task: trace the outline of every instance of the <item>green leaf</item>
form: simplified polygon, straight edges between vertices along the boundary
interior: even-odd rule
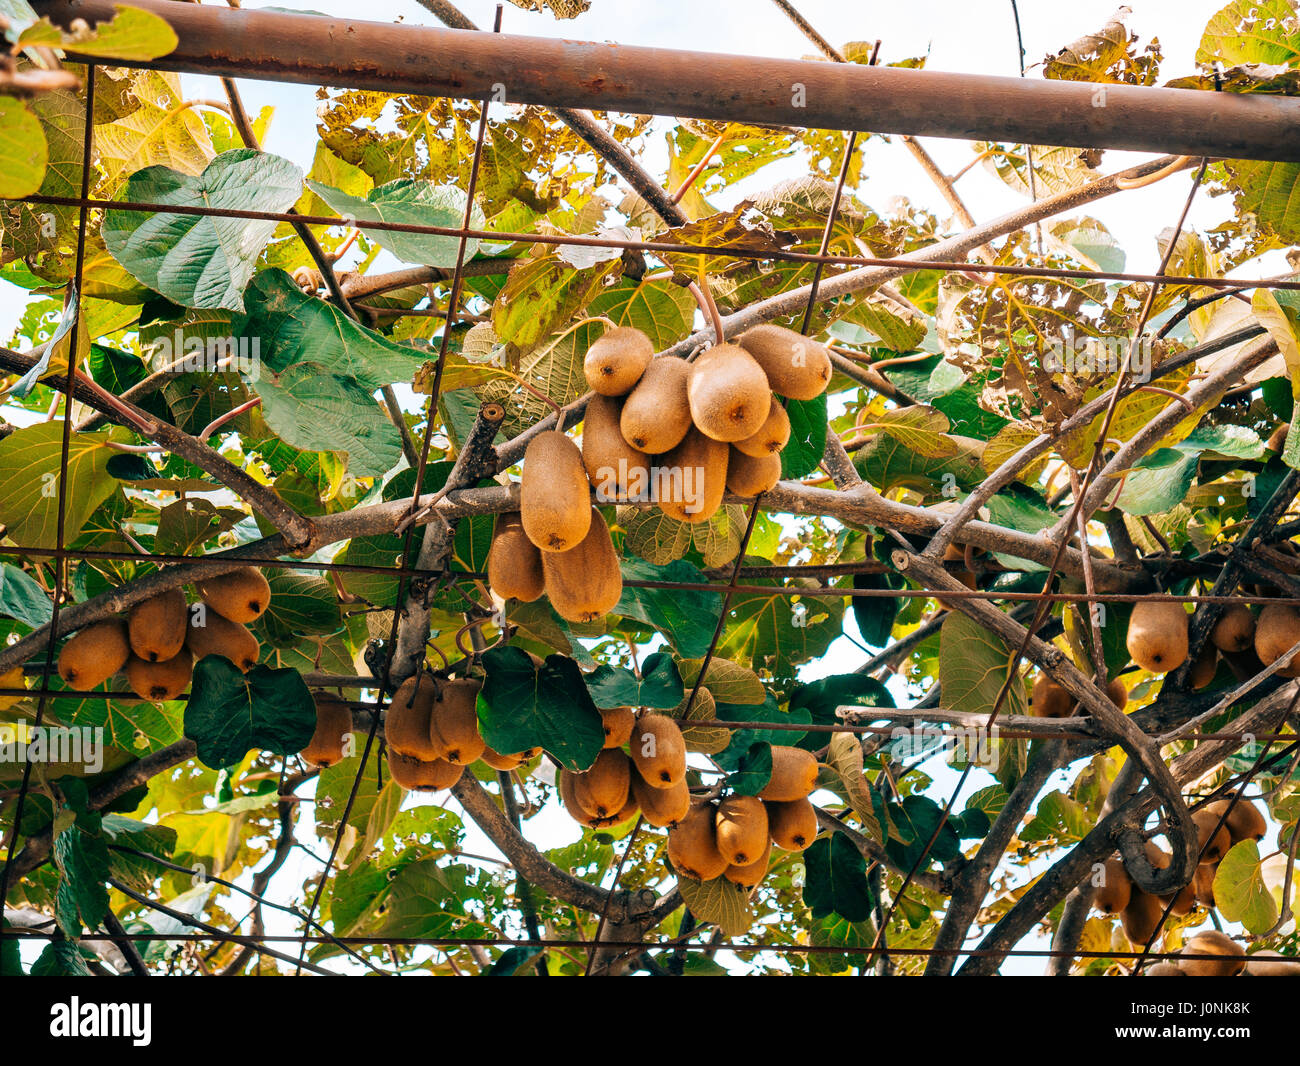
[[[1211,66],[1218,62],[1226,66],[1249,64],[1288,64],[1300,53],[1300,29],[1296,26],[1294,5],[1288,0],[1232,0],[1208,20],[1194,59],[1198,65]]]
[[[255,747],[279,755],[297,754],[310,740],[315,730],[316,712],[312,694],[297,671],[257,665],[244,674],[225,657],[209,655],[195,665],[190,699],[184,714],[184,736],[195,741],[199,760],[212,769],[233,765]]]
[[[717,624],[720,596],[713,592],[633,587],[627,585],[628,580],[683,583],[707,585],[708,581],[697,568],[680,559],[665,566],[656,566],[638,559],[624,559],[621,568],[625,583],[623,595],[612,613],[644,622],[664,635],[680,655],[687,657],[702,657],[707,651]]]
[[[1092,828],[1092,821],[1086,808],[1080,803],[1058,789],[1042,797],[1036,807],[1034,816],[1019,832],[1020,839],[1031,842],[1054,840],[1059,843],[1073,843],[1083,838]]]
[[[895,863],[908,870],[919,861],[924,852],[929,862],[949,862],[960,853],[959,837],[950,819],[944,821],[942,808],[934,800],[922,795],[908,795],[899,803],[884,803],[887,822],[891,827],[891,835],[886,844],[886,850]]]
[[[0,565],[0,614],[20,621],[34,628],[44,625],[51,619],[52,607],[49,597],[25,571],[7,562]]]
[[[715,657],[710,660],[708,670],[701,685],[718,699],[729,704],[759,705],[765,702],[767,694],[760,677],[751,670],[725,659]],[[703,663],[703,659],[683,659],[678,661],[678,667],[684,684],[688,687],[694,687]]]
[[[452,185],[442,186],[426,181],[403,179],[389,182],[371,190],[364,198],[352,195],[329,185],[308,179],[306,185],[348,222],[380,222],[456,229],[464,225],[466,200],[464,191]],[[456,263],[460,239],[454,236],[367,229],[367,237],[403,262],[438,267],[450,267]],[[469,228],[482,229],[485,225],[483,214],[476,206],[470,216]],[[468,261],[477,253],[480,241],[468,239],[463,257]]]
[[[1277,904],[1264,881],[1258,843],[1253,840],[1242,840],[1233,846],[1221,861],[1215,874],[1213,886],[1216,907],[1225,919],[1231,922],[1239,922],[1251,933],[1259,935],[1271,928],[1278,918]]]
[[[40,46],[68,49],[82,55],[125,60],[146,61],[168,54],[176,48],[178,39],[173,29],[161,16],[141,9],[122,5],[115,5],[115,17],[90,29],[70,33],[55,26],[46,18],[23,32],[19,42],[23,47]]]
[[[750,746],[737,762],[736,769],[726,778],[726,784],[733,794],[744,796],[757,796],[770,781],[772,770],[772,758],[771,745],[763,741],[757,741]]]
[[[543,953],[543,949],[535,947],[511,947],[501,954],[482,975],[487,976],[514,976],[519,975],[519,971],[526,968]]]
[[[76,943],[66,940],[52,940],[46,946],[33,964],[30,972],[32,976],[71,977],[88,977],[92,974]]]
[[[736,937],[744,935],[752,925],[753,919],[747,890],[721,876],[712,880],[703,882],[684,876],[678,876],[678,888],[686,905],[699,921],[713,924],[728,937]]]
[[[782,466],[781,479],[786,480],[802,478],[817,469],[825,453],[828,414],[826,393],[806,401],[790,400],[786,408],[791,424],[791,435],[789,441],[780,454]]]
[[[77,918],[89,929],[98,929],[110,907],[106,885],[109,874],[109,857],[104,837],[90,834],[77,825],[56,834],[52,855],[60,876],[55,915],[61,929],[69,936],[77,936],[81,931]]]
[[[592,299],[587,309],[589,314],[607,316],[619,326],[629,326],[639,329],[647,335],[656,351],[662,351],[691,333],[696,305],[688,290],[666,278],[654,279],[648,276],[638,281],[627,277],[605,289]]]
[[[6,535],[17,544],[54,548],[58,524],[60,470],[64,422],[52,420],[17,429],[0,441],[0,521],[6,526]],[[117,481],[107,471],[108,460],[118,453],[104,446],[110,436],[109,432],[71,434],[68,454],[64,544],[70,544],[77,537],[97,507],[120,487]]]
[[[984,715],[991,714],[1000,690],[1009,677],[1012,664],[1012,652],[1001,639],[985,627],[955,610],[948,614],[941,625],[939,678],[944,705],[952,709]],[[1027,715],[1027,701],[1023,685],[1017,678],[1012,683],[999,712],[1004,715]]]
[[[843,721],[836,712],[840,706],[869,707],[894,707],[895,703],[892,695],[880,681],[862,674],[839,674],[822,678],[805,685],[800,685],[791,693],[789,704],[791,711],[807,711],[813,724],[834,725]],[[825,739],[825,733],[810,733],[801,746],[814,750],[822,746]]]
[[[1165,513],[1183,501],[1195,478],[1198,462],[1197,457],[1172,448],[1162,448],[1147,456],[1129,471],[1114,507],[1132,515],[1139,516]]]
[[[845,834],[837,832],[814,841],[804,852],[806,879],[803,889],[803,898],[815,919],[837,914],[851,922],[862,922],[870,919],[873,907],[873,899],[866,877],[865,859]]]
[[[880,596],[861,596],[852,598],[851,607],[859,632],[865,643],[872,647],[883,648],[891,638],[894,622],[902,606],[902,600],[896,597]],[[893,573],[858,573],[853,575],[853,589],[858,590],[885,590],[905,587],[905,583]]]
[[[783,711],[779,706],[774,695],[767,692],[764,703],[757,705],[735,705],[716,701],[715,717],[721,721],[738,722],[750,721],[790,725],[810,725],[810,716],[806,709],[798,708]],[[803,731],[795,729],[772,730],[755,727],[731,730],[731,743],[713,759],[723,769],[736,770],[752,745],[761,741],[773,745],[794,746],[806,735]]]
[[[883,843],[884,838],[879,821],[875,814],[872,794],[863,772],[864,762],[861,741],[857,735],[844,732],[831,735],[825,762],[840,778],[846,795],[854,812],[861,822],[865,834],[878,842]]]
[[[48,157],[48,147],[40,121],[31,113],[23,102],[11,96],[0,95],[0,198],[15,199],[28,196],[38,191],[44,178]]]
[[[253,274],[256,260],[276,229],[276,222],[225,217],[119,210],[108,210],[101,228],[107,249],[134,277],[176,303],[186,307],[244,309],[242,293]],[[285,212],[300,197],[303,172],[287,159],[249,149],[235,149],[214,158],[197,178],[165,166],[151,166],[132,174],[119,198],[125,201],[244,211]]]
[[[813,946],[869,949],[875,944],[875,931],[871,921],[851,922],[833,913],[813,921],[809,930],[809,941]],[[815,973],[825,975],[841,974],[852,967],[863,967],[868,964],[869,956],[864,949],[863,953],[843,954],[820,952],[809,955],[809,965]]]
[[[320,577],[280,568],[270,568],[266,574],[272,595],[267,609],[254,626],[255,632],[280,646],[293,645],[305,635],[319,635],[335,633],[342,627],[342,620],[336,595],[331,585]]]
[[[586,685],[596,706],[603,709],[626,706],[665,709],[676,707],[684,697],[683,681],[671,656],[662,652],[654,652],[642,662],[640,679],[632,670],[602,664],[586,677]]]
[[[980,462],[983,443],[969,438],[952,436],[962,450],[951,458],[933,459],[918,455],[887,434],[880,434],[854,455],[854,465],[866,481],[883,493],[902,487],[911,488],[927,495],[936,495],[948,484],[954,484],[957,488],[969,491],[979,486],[987,476]]]
[[[797,666],[823,655],[832,642],[842,634],[845,602],[837,597],[819,596],[796,600],[784,591],[770,594],[737,594],[732,599],[729,624],[717,650],[725,657],[749,664],[754,670],[768,670],[778,677],[792,677]],[[781,579],[751,579],[745,583],[752,586],[781,585]]]
[[[536,667],[523,649],[508,646],[489,649],[482,657],[487,676],[477,704],[483,738],[497,752],[517,752],[539,745],[573,773],[587,770],[594,762],[604,745],[603,722],[574,660],[558,655],[550,655],[541,667]]]
[[[887,434],[918,455],[933,459],[950,458],[959,452],[958,446],[948,434],[951,427],[948,417],[935,408],[919,404],[906,407],[887,410],[863,427],[868,430],[875,429]]]

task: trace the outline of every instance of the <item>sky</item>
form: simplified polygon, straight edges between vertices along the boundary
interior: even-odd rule
[[[653,0],[593,0],[590,11],[565,23],[506,4],[502,32],[793,59],[814,54],[813,47],[777,7],[766,0]],[[1010,0],[914,0],[906,4],[836,0],[800,0],[797,8],[833,44],[880,38],[882,63],[925,55],[927,69],[1015,76],[1021,73],[1015,23]],[[1158,265],[1157,233],[1175,223],[1187,190],[1187,178],[1179,177],[1098,202],[1087,209],[1116,235],[1129,254],[1127,270],[1150,271]],[[1160,76],[1163,81],[1194,71],[1191,59],[1207,19],[1223,4],[1206,0],[1131,0],[1128,26],[1146,42],[1158,35],[1165,58]],[[250,114],[269,104],[277,110],[263,147],[309,168],[315,147],[316,99],[314,87],[240,81],[240,89]],[[1114,0],[1024,1],[1019,6],[1027,64],[1031,66],[1072,41],[1101,27],[1115,12]],[[901,144],[871,140],[857,197],[880,212],[899,194],[947,219],[950,209]],[[957,186],[976,220],[986,220],[1025,203],[995,177],[976,166]],[[436,20],[413,0],[372,0],[363,7],[366,19],[437,25]],[[860,649],[841,637],[824,658],[804,671],[805,679],[852,670],[864,657]],[[555,809],[530,822],[530,834],[549,847],[577,838],[577,827]],[[945,173],[956,173],[972,156],[966,142],[931,139],[924,143]],[[800,173],[797,161],[773,165],[729,193],[734,199]],[[1201,196],[1192,207],[1190,224],[1205,229],[1226,216],[1228,205]],[[22,307],[12,286],[0,282],[0,335],[8,337]],[[300,883],[320,867],[298,851],[277,880],[282,887]],[[484,0],[461,0],[459,7],[481,27],[491,27],[496,5]],[[349,0],[313,0],[311,10],[340,17],[356,14],[358,6]],[[221,97],[216,80],[186,76],[184,89],[189,97]],[[1122,169],[1145,157],[1132,153],[1109,152],[1101,167],[1107,171]],[[645,163],[660,174],[665,162],[661,139],[652,139]],[[1041,973],[1041,960],[1011,961],[1005,972]],[[494,853],[493,846],[472,827],[467,850]],[[949,770],[927,765],[941,783],[956,780]],[[1246,264],[1239,273],[1259,276],[1262,264]],[[292,6],[244,0],[243,8]],[[972,789],[989,783],[985,775],[975,774]],[[714,197],[717,207],[729,206],[725,197]],[[845,622],[855,637],[850,613]]]

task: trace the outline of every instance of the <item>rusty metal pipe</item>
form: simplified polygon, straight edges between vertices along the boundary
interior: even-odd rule
[[[1300,161],[1300,100],[1294,98],[1011,78],[590,43],[152,0],[132,0],[132,5],[165,16],[181,40],[174,53],[150,62],[122,64],[174,71],[446,97],[481,98],[494,95],[514,103],[901,134],[1293,162]],[[93,23],[113,17],[113,0],[38,0],[35,9],[63,25],[78,17]]]

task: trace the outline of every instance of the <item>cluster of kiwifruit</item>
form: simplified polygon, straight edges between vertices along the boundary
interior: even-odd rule
[[[686,746],[676,721],[661,714],[645,713],[638,718],[629,706],[602,711],[606,744],[592,766],[582,774],[561,769],[558,788],[566,810],[575,821],[592,828],[619,825],[640,814],[650,826],[668,829],[667,848],[670,861],[680,875],[704,881],[721,877],[750,890],[766,875],[772,843],[788,851],[804,851],[818,834],[816,811],[807,798],[814,789],[818,770],[815,756],[797,747],[772,746],[772,778],[757,796],[730,796],[719,801],[692,799],[687,780]]]
[[[510,771],[540,754],[539,748],[503,755],[490,748],[479,733],[476,704],[481,682],[473,678],[446,679],[426,671],[405,680],[394,693],[383,719],[389,777],[406,790],[431,792],[451,788],[459,781],[465,767],[479,760],[495,771]],[[315,693],[317,720],[315,733],[301,753],[306,762],[326,768],[346,757],[345,743],[353,728],[350,705],[329,693]]]
[[[581,448],[559,429],[538,434],[528,445],[523,461],[520,512],[498,518],[488,564],[489,585],[499,598],[532,602],[545,592],[559,615],[569,621],[590,622],[614,608],[623,592],[620,571],[607,527],[590,501],[593,484],[602,502],[654,501],[667,516],[690,523],[705,522],[717,512],[726,491],[751,498],[771,489],[781,477],[780,453],[792,434],[789,416],[774,394],[805,401],[823,393],[832,375],[829,354],[823,345],[782,327],[764,324],[747,330],[734,344],[722,343],[705,350],[693,364],[672,357],[654,358],[653,344],[643,331],[629,327],[612,327],[587,350],[583,370],[593,393],[585,414]]]
[[[203,609],[192,609],[182,588],[167,590],[131,607],[125,618],[116,617],[93,623],[74,634],[63,646],[58,661],[58,673],[73,689],[92,690],[122,670],[133,693],[144,699],[161,702],[177,698],[190,683],[194,662],[208,655],[224,656],[245,673],[259,660],[260,643],[246,626],[264,613],[271,599],[270,586],[259,568],[245,567],[196,583]]]
[[[1200,861],[1192,881],[1177,892],[1159,896],[1150,895],[1134,884],[1118,855],[1108,859],[1092,905],[1103,914],[1120,915],[1123,931],[1131,943],[1141,948],[1150,940],[1167,908],[1172,916],[1185,916],[1198,904],[1212,909],[1215,905],[1213,882],[1220,861],[1233,845],[1245,839],[1261,840],[1267,830],[1264,817],[1251,801],[1222,799],[1207,804],[1192,814],[1197,827]],[[1174,965],[1181,974],[1197,976],[1233,976],[1243,971],[1248,961],[1240,945],[1219,933],[1206,932],[1192,937],[1184,949],[1184,954],[1216,954],[1223,960],[1183,959]],[[1146,856],[1155,869],[1165,869],[1172,863],[1172,855],[1150,840],[1145,845]],[[1274,972],[1261,961],[1254,971],[1263,976]],[[1153,967],[1150,974],[1174,972]]]

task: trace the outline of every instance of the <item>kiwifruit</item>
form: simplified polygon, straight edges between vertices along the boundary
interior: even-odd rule
[[[751,327],[739,337],[737,343],[750,353],[763,369],[773,391],[783,396],[799,400],[810,400],[824,392],[831,378],[832,366],[828,351],[824,345],[786,328],[770,324]]]
[[[951,571],[950,575],[958,580],[966,587],[973,590],[977,588],[977,582],[974,573],[965,569]],[[947,600],[940,596],[936,595],[937,602],[943,611],[953,610],[955,601]]]
[[[1216,906],[1213,883],[1217,868],[1217,864],[1203,863],[1197,866],[1193,882],[1197,902],[1202,905],[1211,908]]]
[[[1268,604],[1262,609],[1256,625],[1254,644],[1256,654],[1265,665],[1272,665],[1300,640],[1300,610],[1292,606]],[[1300,670],[1300,653],[1296,653],[1279,672],[1286,676],[1295,676]]]
[[[157,702],[162,702],[174,699],[182,693],[191,680],[193,661],[191,653],[183,648],[170,659],[152,662],[133,656],[127,662],[125,672],[130,688],[140,697]]]
[[[1286,956],[1279,952],[1266,949],[1254,953],[1247,957],[1244,973],[1247,976],[1300,976],[1300,958]]]
[[[581,452],[587,474],[600,502],[607,503],[626,501],[629,493],[638,494],[650,487],[650,462],[647,455],[626,442],[620,428],[622,400],[598,395],[590,399],[584,416]]]
[[[1147,840],[1144,845],[1144,851],[1149,862],[1153,868],[1158,870],[1167,868],[1172,861],[1172,853],[1166,851],[1152,840]]]
[[[767,801],[790,802],[807,798],[815,788],[818,770],[816,758],[807,750],[781,745],[771,745],[772,771],[768,784],[759,792],[759,798]]]
[[[668,828],[678,823],[689,811],[691,802],[688,784],[684,776],[676,785],[665,788],[657,788],[647,783],[638,772],[631,775],[631,791],[647,822],[656,828]]]
[[[1283,450],[1290,428],[1290,424],[1285,422],[1279,425],[1270,435],[1265,442],[1265,446],[1268,450],[1279,453]]]
[[[752,889],[760,883],[767,872],[772,844],[771,840],[766,840],[761,854],[749,864],[733,864],[728,866],[724,873],[726,879],[747,889]]]
[[[450,763],[440,759],[420,760],[402,754],[389,747],[387,757],[390,778],[403,788],[412,791],[432,792],[450,788],[458,782],[464,770],[463,766]]]
[[[1264,817],[1254,803],[1245,799],[1241,799],[1232,805],[1225,820],[1225,825],[1229,832],[1232,844],[1248,839],[1260,841],[1267,832],[1267,824]],[[1228,798],[1208,803],[1202,810],[1213,813],[1216,818],[1220,817],[1231,802]]]
[[[632,327],[620,326],[610,328],[589,347],[584,359],[584,374],[590,389],[604,396],[624,396],[635,386],[653,359],[654,349],[649,337],[640,330]]]
[[[1226,935],[1215,930],[1203,930],[1188,939],[1181,952],[1179,966],[1188,976],[1236,976],[1244,970],[1247,964],[1244,948]],[[1192,955],[1209,955],[1215,958],[1191,958]]]
[[[1226,652],[1241,652],[1253,646],[1256,626],[1255,617],[1246,604],[1233,604],[1225,609],[1220,616],[1210,634],[1210,641],[1220,650]]]
[[[457,765],[467,765],[478,759],[485,749],[486,745],[478,730],[477,697],[482,685],[479,680],[467,678],[442,683],[437,690],[429,715],[429,735],[439,757]]]
[[[663,512],[671,518],[690,523],[704,522],[713,516],[721,506],[727,483],[727,468],[730,450],[728,445],[708,437],[697,428],[691,427],[680,443],[656,460],[657,473],[655,501]]]
[[[1158,927],[1164,912],[1164,906],[1159,899],[1144,892],[1134,886],[1128,903],[1121,913],[1121,924],[1124,932],[1131,943],[1140,947],[1148,943]]]
[[[541,553],[524,532],[519,513],[505,513],[497,517],[487,563],[488,582],[491,589],[501,600],[515,599],[525,603],[537,600],[544,592]]]
[[[629,791],[629,797],[623,808],[614,815],[610,824],[613,825],[619,825],[640,814],[640,809],[635,799]]]
[[[684,818],[668,832],[668,856],[678,874],[706,882],[721,876],[730,864],[718,850],[715,826],[716,811],[711,803],[701,803],[692,807]]]
[[[262,615],[269,605],[271,594],[270,585],[261,570],[255,567],[244,567],[225,574],[201,580],[197,584],[201,598],[211,607],[229,620],[243,624],[250,623]]]
[[[542,563],[546,592],[552,607],[564,620],[572,622],[590,622],[603,616],[616,606],[622,595],[623,587],[619,560],[604,520],[595,508],[590,508],[590,520],[586,534],[577,545],[567,551],[543,553]]]
[[[1103,914],[1115,914],[1123,911],[1128,905],[1133,889],[1132,881],[1119,858],[1113,857],[1104,862],[1101,884],[1097,886],[1093,901],[1095,908]]]
[[[681,731],[676,721],[663,715],[648,713],[637,720],[632,732],[629,744],[632,761],[637,771],[646,783],[656,788],[665,789],[677,786],[684,778],[686,770],[686,750]]]
[[[618,707],[600,710],[605,735],[604,748],[619,748],[628,743],[636,721],[635,714],[631,707]]]
[[[133,606],[128,613],[128,634],[132,652],[137,657],[150,663],[173,659],[185,643],[187,631],[187,605],[184,592],[178,588],[160,593]]]
[[[1062,718],[1071,716],[1076,703],[1074,698],[1045,672],[1039,672],[1031,691],[1030,711],[1033,716],[1049,718]]]
[[[573,784],[574,794],[582,808],[599,818],[615,817],[627,803],[629,794],[631,771],[629,760],[621,749],[611,748],[602,750],[588,770],[575,776]]]
[[[667,452],[681,442],[692,424],[688,393],[688,385],[691,375],[691,365],[676,357],[654,358],[640,380],[624,402],[620,415],[620,430],[626,442],[634,448],[649,455]]]
[[[86,626],[69,638],[61,650],[58,662],[58,671],[63,680],[75,689],[86,690],[96,688],[125,665],[131,653],[126,624],[121,619],[112,618]]]
[[[1142,971],[1143,976],[1186,976],[1182,969],[1171,961],[1165,960],[1148,967]]]
[[[726,487],[737,496],[754,497],[771,490],[780,479],[782,467],[779,453],[772,453],[756,458],[739,451],[733,445],[729,451],[726,476]]]
[[[757,432],[767,419],[772,402],[772,394],[767,378],[758,362],[745,349],[729,344],[719,344],[703,352],[693,364],[688,390],[692,419],[697,429],[714,440],[728,442],[746,439]]]
[[[187,632],[185,642],[196,661],[208,655],[224,656],[245,673],[259,660],[260,648],[258,640],[246,626],[230,621],[214,610],[189,611]]]
[[[1126,644],[1129,654],[1138,665],[1153,673],[1164,673],[1176,669],[1186,660],[1188,651],[1188,616],[1180,601],[1168,599],[1151,599],[1134,604],[1127,631]]]
[[[521,522],[527,536],[541,551],[550,553],[566,551],[578,545],[587,534],[592,517],[587,476],[579,447],[561,431],[546,431],[533,438],[525,452],[520,499]]]
[[[1159,897],[1161,904],[1169,908],[1170,916],[1183,916],[1189,913],[1194,909],[1196,902],[1195,884],[1193,880],[1174,893],[1163,895]]]
[[[512,770],[535,757],[539,749],[535,748],[528,749],[517,753],[505,754],[498,753],[489,746],[485,745],[483,752],[479,756],[480,760],[493,769],[500,771],[507,771]]]
[[[1226,823],[1220,825],[1220,814],[1203,808],[1191,814],[1198,831],[1199,863],[1216,863],[1221,860],[1232,845],[1231,833]]]
[[[562,768],[559,773],[558,780],[558,785],[562,803],[571,818],[581,824],[593,827],[598,821],[591,812],[586,810],[578,800],[576,793],[575,785],[577,774]]]
[[[1207,643],[1193,662],[1189,675],[1189,683],[1194,690],[1199,690],[1205,688],[1213,681],[1218,669],[1218,650],[1212,643]]]
[[[816,838],[819,829],[816,808],[805,798],[786,802],[766,801],[769,831],[773,843],[787,851],[804,851]]]
[[[304,760],[313,765],[324,768],[340,762],[344,757],[344,748],[347,737],[352,731],[352,715],[350,706],[338,697],[327,693],[318,692],[313,694],[316,711],[316,727],[312,737],[301,753]]]
[[[444,753],[441,747],[431,735],[431,713],[437,693],[438,682],[429,674],[425,673],[409,677],[399,685],[392,698],[385,714],[384,723],[385,736],[388,747],[399,754],[418,760],[429,761],[442,757]]]
[[[772,402],[767,418],[755,433],[749,437],[733,442],[733,447],[747,455],[756,458],[761,458],[780,452],[788,442],[791,435],[791,424],[785,407],[780,402]]]
[[[1128,690],[1122,679],[1114,678],[1109,681],[1106,691],[1109,699],[1121,711],[1126,708],[1128,701]]]
[[[718,849],[730,865],[745,866],[755,861],[769,842],[769,828],[766,810],[761,800],[754,796],[731,796],[719,803],[716,815],[716,838]]]

